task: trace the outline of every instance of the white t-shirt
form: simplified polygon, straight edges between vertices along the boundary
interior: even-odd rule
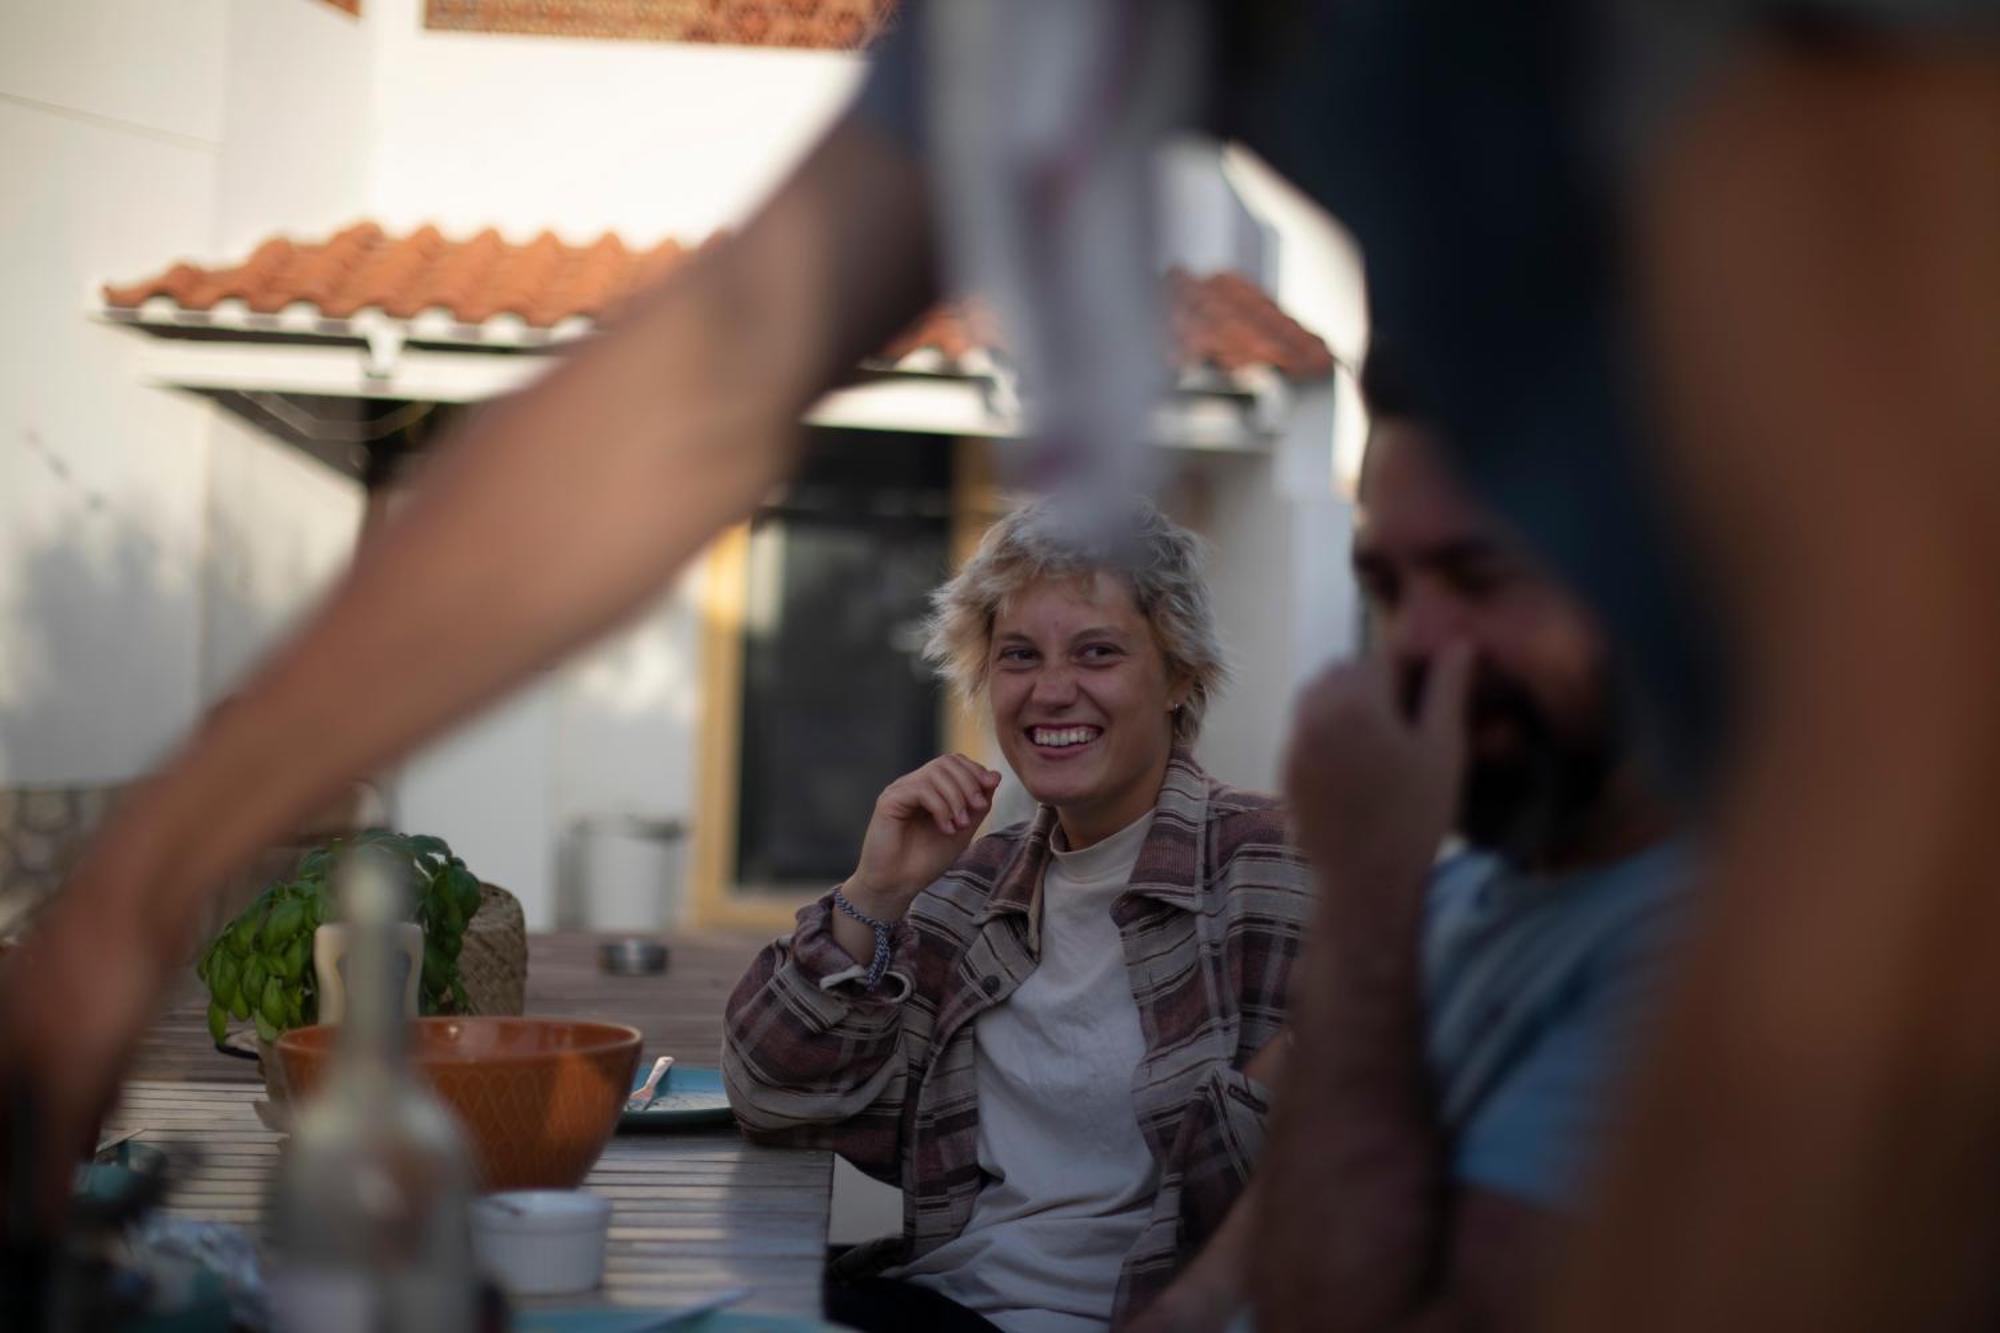
[[[1153,817],[1152,813],[1083,851],[1053,851],[1037,898],[1041,953],[1037,968],[1007,999],[975,1020],[979,1164],[988,1177],[961,1235],[892,1274],[940,1291],[1011,1333],[1100,1333],[1109,1323],[1120,1267],[1145,1224],[1157,1186],[1157,1167],[1138,1128],[1130,1086],[1145,1045],[1112,906],[1125,890]]]

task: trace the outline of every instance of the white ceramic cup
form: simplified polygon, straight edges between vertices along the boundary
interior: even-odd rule
[[[581,1190],[533,1190],[498,1193],[477,1198],[471,1206],[474,1253],[480,1268],[512,1297],[578,1293],[596,1288],[602,1281],[611,1204],[604,1196]]]

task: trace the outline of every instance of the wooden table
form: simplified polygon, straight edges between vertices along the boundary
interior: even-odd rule
[[[831,1157],[825,1152],[756,1147],[725,1130],[616,1135],[585,1184],[614,1202],[605,1290],[596,1298],[623,1305],[679,1305],[739,1284],[754,1292],[742,1309],[782,1314],[818,1314],[831,1185]],[[145,1127],[140,1140],[166,1147],[192,1146],[202,1158],[168,1198],[171,1213],[254,1226],[280,1138],[258,1119],[252,1104],[264,1094],[253,1063],[217,1054],[207,1040],[198,988],[177,993],[146,1043],[110,1130]],[[568,933],[531,938],[528,1012],[612,1019],[645,1031],[648,1051],[673,1052],[692,1064],[712,1064],[720,1044],[722,1002],[763,937],[717,934],[672,937],[673,962],[664,978],[616,978],[596,970],[596,937]]]

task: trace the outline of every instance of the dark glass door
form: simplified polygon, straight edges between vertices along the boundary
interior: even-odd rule
[[[747,572],[736,882],[749,890],[829,886],[851,871],[875,798],[888,782],[938,753],[941,688],[920,656],[928,595],[947,576],[951,517],[951,441],[934,435],[819,431],[805,468],[781,501],[761,512],[753,524]]]

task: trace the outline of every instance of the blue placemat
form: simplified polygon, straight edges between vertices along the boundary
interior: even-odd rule
[[[160,1175],[167,1169],[166,1154],[158,1147],[135,1140],[126,1140],[104,1154],[101,1159],[76,1168],[73,1182],[75,1193],[81,1197],[100,1204],[112,1204],[125,1195],[137,1191],[144,1183],[143,1177]]]
[[[643,1111],[625,1111],[620,1116],[620,1129],[668,1129],[728,1125],[732,1119],[720,1071],[714,1068],[687,1066],[676,1063],[668,1071],[651,1106]],[[641,1084],[653,1061],[641,1058],[633,1082],[634,1090]]]

